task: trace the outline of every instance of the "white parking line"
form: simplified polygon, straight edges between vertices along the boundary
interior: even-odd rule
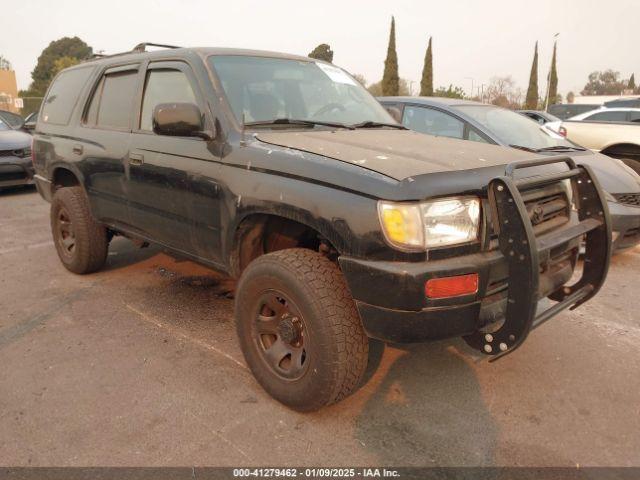
[[[54,245],[54,242],[50,240],[51,241],[42,242],[33,244],[25,245],[14,247],[8,249],[0,250],[0,255],[11,253],[24,250],[40,248]]]
[[[199,339],[191,337],[172,327],[159,321],[152,317],[138,310],[134,307],[128,304],[125,304],[126,308],[135,313],[142,319],[149,323],[150,323],[159,328],[167,331],[172,334],[180,337],[201,347],[214,352],[226,358],[242,368],[243,370],[247,371],[249,370],[246,365],[229,354]]]

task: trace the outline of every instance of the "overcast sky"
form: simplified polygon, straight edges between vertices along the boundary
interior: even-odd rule
[[[476,86],[488,82],[492,76],[512,75],[520,88],[527,88],[535,40],[540,42],[540,90],[549,67],[554,33],[559,32],[558,51],[559,91],[564,95],[571,90],[579,93],[591,71],[613,68],[627,79],[633,71],[640,76],[640,43],[639,38],[640,0],[417,0],[318,0],[312,1],[290,0],[103,0],[22,0],[12,2],[3,22],[0,43],[0,53],[11,61],[17,73],[19,89],[27,88],[39,53],[53,40],[66,36],[79,36],[97,51],[112,53],[131,49],[135,44],[144,41],[190,46],[223,46],[272,50],[306,55],[319,43],[328,42],[334,51],[334,63],[353,73],[363,74],[370,83],[381,79],[388,40],[390,17],[395,14],[400,76],[419,83],[428,36],[434,36],[434,86],[459,85],[469,92],[472,77]]]

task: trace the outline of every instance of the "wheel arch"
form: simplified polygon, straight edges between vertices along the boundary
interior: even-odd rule
[[[281,211],[253,210],[245,213],[238,218],[233,227],[229,232],[227,243],[230,261],[230,269],[233,276],[239,276],[250,262],[263,254],[287,248],[306,248],[337,256],[345,246],[341,236],[337,233],[326,220],[320,221],[312,218],[304,213],[288,207],[287,212]]]

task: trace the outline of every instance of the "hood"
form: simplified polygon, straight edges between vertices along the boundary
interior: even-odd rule
[[[7,150],[22,149],[30,146],[32,137],[28,134],[24,132],[16,130],[9,130],[5,131],[0,131],[0,150]]]
[[[320,155],[360,166],[400,181],[406,178],[426,174],[473,169],[507,164],[514,161],[540,157],[530,153],[478,142],[430,136],[407,130],[371,129],[360,130],[312,131],[286,131],[278,132],[268,131],[256,133],[256,138],[265,143]]]
[[[584,164],[591,167],[602,187],[606,191],[613,194],[622,193],[640,193],[640,177],[636,172],[621,161],[599,153],[594,153],[590,151],[581,154],[570,153],[572,157],[577,164]]]

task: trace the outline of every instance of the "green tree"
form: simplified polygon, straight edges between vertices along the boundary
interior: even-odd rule
[[[392,16],[389,41],[382,82],[382,94],[386,96],[392,96],[399,95],[399,85],[398,62],[396,49],[395,28],[395,20]]]
[[[461,99],[465,98],[465,94],[464,90],[460,87],[456,86],[454,87],[451,83],[448,88],[443,87],[439,87],[433,94],[433,96],[439,97],[456,98]]]
[[[334,53],[329,45],[323,43],[314,48],[308,55],[308,57],[332,63]]]
[[[407,79],[401,78],[399,80],[398,92],[397,95],[404,96],[408,96],[412,94],[410,87],[410,83]],[[371,94],[376,97],[384,95],[382,85],[382,80],[377,82],[373,83],[366,87]]]
[[[538,42],[536,42],[534,52],[533,62],[531,68],[529,84],[524,105],[525,109],[534,110],[538,109]]]
[[[11,70],[12,68],[11,64],[8,59],[7,60],[4,56],[0,55],[0,70]]]
[[[29,95],[34,96],[42,96],[45,92],[54,76],[56,72],[56,60],[66,57],[75,59],[79,61],[89,58],[92,54],[94,50],[78,37],[64,37],[50,43],[42,52],[38,59],[36,66],[32,72],[32,82],[29,89]],[[64,59],[63,63],[69,61]]]
[[[634,73],[632,73],[628,83],[628,87],[626,87],[634,92],[635,92],[636,88],[635,79]]]
[[[432,43],[432,37],[429,38],[428,47],[425,56],[424,64],[422,74],[420,96],[434,96],[433,84]]]
[[[52,78],[56,75],[61,71],[66,68],[73,66],[81,62],[76,57],[65,56],[57,59],[54,62],[52,70]]]
[[[620,73],[610,69],[605,71],[595,71],[589,74],[588,81],[581,93],[583,95],[619,95],[627,86],[627,82],[620,80]]]
[[[549,83],[548,104],[554,104],[558,102],[558,90],[557,92],[558,80],[556,63],[557,57],[557,45],[555,42],[553,51],[551,68],[550,73]]]

